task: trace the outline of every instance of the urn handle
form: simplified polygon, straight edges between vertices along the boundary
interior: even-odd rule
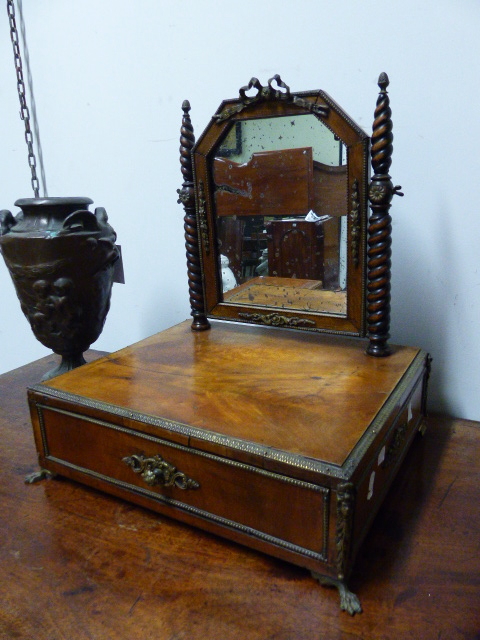
[[[122,461],[130,467],[134,473],[138,473],[149,486],[163,486],[167,487],[174,486],[182,490],[193,489],[197,489],[201,486],[199,483],[182,472],[177,470],[175,466],[165,460],[158,454],[151,457],[147,457],[142,454],[134,454],[122,458]]]
[[[12,227],[16,224],[16,220],[12,214],[9,210],[0,210],[0,236],[5,234],[9,232]]]

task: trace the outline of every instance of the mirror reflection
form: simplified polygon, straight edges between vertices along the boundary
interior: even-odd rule
[[[347,266],[346,261],[347,229],[347,162],[345,145],[314,114],[235,121],[215,152],[212,169],[223,296],[223,301],[238,304],[346,315]]]

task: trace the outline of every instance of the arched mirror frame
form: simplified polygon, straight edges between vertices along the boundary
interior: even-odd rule
[[[269,81],[268,87],[263,87],[253,78],[249,86],[241,89],[239,98],[222,102],[213,118],[193,149],[198,234],[201,253],[201,266],[204,294],[205,312],[208,317],[250,323],[289,327],[306,330],[349,334],[360,336],[365,335],[366,238],[367,226],[367,196],[369,172],[369,137],[339,106],[328,94],[320,90],[297,93],[291,93],[278,76]],[[345,213],[347,221],[347,306],[345,315],[256,305],[237,304],[223,300],[220,273],[212,172],[212,162],[216,149],[236,122],[286,116],[297,116],[312,114],[343,142],[347,152],[347,188],[345,198]],[[246,92],[253,87],[257,94],[249,98]],[[275,88],[271,85],[274,79],[280,85]]]

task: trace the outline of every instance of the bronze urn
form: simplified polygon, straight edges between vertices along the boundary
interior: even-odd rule
[[[91,212],[87,208],[94,202],[89,198],[50,198],[22,198],[14,203],[22,210],[15,218],[9,210],[0,211],[0,249],[12,278],[23,312],[29,321],[34,334],[43,345],[62,356],[61,364],[42,378],[47,379],[85,363],[83,354],[100,335],[109,309],[115,262],[119,256],[115,232],[108,222],[106,211],[100,207]]]

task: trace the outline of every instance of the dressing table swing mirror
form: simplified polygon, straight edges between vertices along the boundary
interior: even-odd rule
[[[361,544],[416,433],[423,429],[430,358],[419,348],[388,345],[390,302],[390,203],[397,190],[389,176],[393,139],[387,75],[381,74],[372,141],[324,91],[293,93],[278,75],[265,86],[253,78],[235,100],[224,100],[196,144],[187,100],[183,105],[180,152],[183,181],[178,200],[184,205],[189,291],[193,319],[30,389],[29,396],[36,443],[43,472],[63,475],[305,568],[321,583],[339,588],[341,608],[352,614],[361,611],[359,600],[346,585]]]

